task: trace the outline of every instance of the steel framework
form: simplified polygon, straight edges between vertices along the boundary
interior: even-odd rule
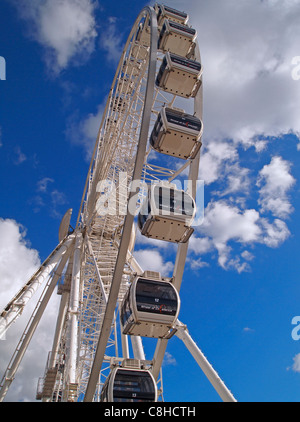
[[[133,255],[135,240],[135,215],[150,183],[166,179],[170,182],[184,172],[188,171],[190,194],[195,198],[200,156],[200,151],[194,159],[188,160],[181,166],[161,167],[155,160],[151,160],[151,150],[148,146],[149,133],[162,106],[176,107],[179,97],[159,89],[155,83],[158,70],[163,58],[163,52],[158,49],[158,5],[142,9],[134,24],[120,59],[107,100],[88,173],[74,232],[69,227],[72,210],[68,210],[61,224],[59,232],[59,244],[38,270],[3,310],[0,316],[0,336],[4,334],[18,317],[34,293],[44,284],[44,289],[34,311],[18,344],[1,382],[0,401],[4,398],[51,296],[56,287],[61,297],[52,349],[49,355],[44,376],[39,381],[37,399],[45,401],[99,401],[102,386],[111,366],[133,357],[151,370],[160,387],[160,398],[163,399],[161,367],[169,338],[157,339],[154,357],[146,359],[141,337],[129,336],[120,333],[119,306],[134,276],[145,273]],[[185,325],[178,320],[174,327],[175,334],[182,340],[224,402],[236,400],[214,370],[189,334]],[[187,243],[178,243],[172,281],[179,293],[180,289],[188,247]],[[194,115],[202,119],[203,84],[193,98],[185,99],[185,106],[193,108]],[[201,63],[197,40],[189,57]]]

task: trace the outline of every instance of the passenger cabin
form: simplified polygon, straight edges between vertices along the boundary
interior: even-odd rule
[[[140,336],[144,337],[167,338],[173,334],[173,327],[178,317],[180,305],[180,299],[177,290],[170,281],[164,281],[137,276],[134,280],[132,284],[124,297],[121,308],[121,321],[123,334]]]
[[[164,52],[169,51],[177,55],[186,57],[194,52],[195,44],[195,40],[197,35],[196,30],[186,25],[184,25],[165,19],[159,36],[158,43],[158,48]]]
[[[137,41],[141,44],[146,47],[150,47],[150,21],[147,20],[139,25],[139,26],[136,37],[136,41]]]
[[[164,57],[156,78],[156,85],[165,91],[186,98],[195,97],[201,84],[202,67],[199,62],[182,57],[169,52],[168,51]]]
[[[156,382],[153,376],[149,370],[141,369],[116,367],[112,369],[103,386],[100,397],[100,402],[156,402],[158,395]]]
[[[194,159],[202,145],[201,139],[203,128],[201,120],[195,116],[187,114],[181,111],[166,107],[163,107],[159,114],[150,136],[150,144],[153,149],[161,153],[184,159]]]
[[[188,20],[188,15],[184,12],[179,11],[170,7],[163,5],[156,4],[155,6],[156,14],[157,12],[157,17],[158,27],[161,27],[163,23],[165,18],[181,24],[187,24]]]
[[[179,243],[183,243],[187,242],[194,230],[191,226],[196,212],[196,207],[194,199],[187,193],[182,190],[176,189],[175,185],[166,185],[161,184],[153,184],[148,191],[148,195],[141,207],[138,217],[138,226],[142,234],[149,238]]]

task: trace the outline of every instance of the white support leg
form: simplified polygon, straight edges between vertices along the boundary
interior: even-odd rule
[[[53,368],[55,366],[58,355],[59,348],[62,335],[65,322],[66,322],[67,312],[68,307],[70,298],[70,287],[65,290],[63,290],[61,298],[59,312],[57,320],[55,332],[49,363],[49,368]],[[72,274],[73,260],[73,256],[71,253],[68,265],[67,270],[64,276],[65,281],[71,278]]]
[[[141,360],[145,360],[145,355],[141,337],[139,336],[131,336],[131,341],[133,350],[134,358],[137,359]]]
[[[166,339],[158,339],[154,355],[152,372],[155,379],[157,380],[159,376],[163,360],[168,342],[168,340]]]
[[[177,337],[181,339],[196,361],[221,398],[225,402],[235,402],[237,401],[208,361],[202,352],[191,337],[186,328],[182,323],[178,322],[178,329],[176,333]]]
[[[122,350],[122,354],[123,358],[129,358],[129,353],[128,336],[121,333],[121,338]]]
[[[49,364],[49,368],[53,368],[55,366],[60,342],[64,324],[65,320],[66,313],[68,305],[69,297],[69,293],[67,292],[63,292],[62,295],[60,303],[59,313],[58,315],[56,328],[54,337],[52,349]]]
[[[76,241],[75,246],[73,262],[72,281],[71,286],[70,307],[69,311],[70,317],[70,325],[71,329],[70,338],[70,347],[69,354],[68,371],[69,373],[68,380],[71,385],[76,383],[77,354],[78,349],[77,345],[78,341],[78,330],[79,310],[80,288],[80,269],[81,261],[82,239],[82,234],[79,232],[76,237]]]

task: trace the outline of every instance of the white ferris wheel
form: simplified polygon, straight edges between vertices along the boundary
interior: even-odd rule
[[[70,222],[72,210],[68,210],[60,224],[58,245],[32,277],[7,305],[0,315],[0,336],[5,334],[20,315],[35,292],[40,289],[41,295],[13,354],[1,382],[0,401],[4,400],[51,296],[56,289],[61,296],[52,348],[49,354],[44,375],[39,380],[36,398],[43,401],[86,401],[163,401],[161,368],[168,342],[174,334],[182,340],[223,401],[236,400],[191,337],[186,326],[178,320],[180,305],[180,291],[190,235],[192,235],[196,209],[196,193],[202,133],[202,69],[196,31],[188,24],[188,14],[157,4],[141,11],[134,24],[122,53],[107,100],[88,173],[75,229],[71,229]],[[172,277],[140,267],[133,254],[137,233],[152,242],[170,242],[176,249]],[[156,343],[154,356],[145,356],[143,340],[146,336]],[[183,175],[188,175],[187,189],[179,188],[175,181]]]

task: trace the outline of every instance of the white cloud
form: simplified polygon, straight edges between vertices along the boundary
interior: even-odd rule
[[[245,250],[245,251],[241,253],[241,255],[244,259],[248,261],[252,261],[254,258],[253,253],[252,255],[249,251]]]
[[[261,220],[261,225],[264,230],[261,242],[268,246],[273,248],[277,247],[285,241],[290,235],[290,231],[289,231],[285,222],[279,219],[274,220],[273,224],[263,217]]]
[[[207,237],[205,237],[199,238],[194,235],[190,238],[189,243],[189,248],[191,251],[195,251],[200,254],[203,254],[209,252],[213,249],[213,244],[211,239]]]
[[[15,3],[22,17],[29,23],[30,35],[46,49],[46,60],[49,70],[56,73],[67,67],[72,60],[76,59],[80,56],[81,61],[88,58],[94,49],[94,44],[97,34],[94,14],[95,10],[95,3],[91,0],[31,0],[30,2],[22,0]]]
[[[49,182],[50,183],[52,183],[55,181],[52,178],[48,177],[44,177],[44,178],[38,181],[37,186],[37,191],[40,192],[46,192],[48,187]]]
[[[50,189],[49,187],[55,182],[53,178],[49,177],[44,177],[37,182],[36,191],[39,193],[30,199],[29,202],[32,206],[33,212],[38,213],[42,208],[47,206],[50,216],[54,218],[62,218],[64,212],[61,212],[61,208],[69,202],[64,192],[60,191],[55,188]]]
[[[100,38],[99,46],[107,52],[107,60],[115,65],[119,62],[123,49],[123,45],[122,36],[120,30],[120,25],[116,25],[116,18],[110,17],[108,20],[109,25],[106,29],[102,31]]]
[[[172,271],[173,267],[173,263],[169,261],[168,262],[164,262],[163,258],[159,252],[160,251],[149,249],[144,249],[142,250],[134,251],[133,254],[139,264],[144,271],[155,271],[160,272],[162,276],[167,276]]]
[[[197,270],[205,267],[209,267],[209,264],[201,259],[202,258],[194,259],[187,258],[187,262],[192,270]]]
[[[177,365],[177,362],[173,355],[168,352],[165,352],[165,353],[163,361],[163,365],[166,366],[170,365],[175,366]]]
[[[97,138],[104,109],[105,109],[105,102],[99,105],[95,113],[90,113],[83,119],[78,117],[77,113],[70,117],[68,122],[66,131],[68,139],[75,145],[82,146],[85,152],[85,157],[88,162],[92,159],[91,158]]]
[[[293,362],[292,370],[295,372],[300,372],[300,353],[299,353],[295,355],[293,359],[294,363]]]
[[[242,243],[249,243],[257,240],[261,233],[261,230],[258,225],[259,214],[255,209],[250,209],[243,211],[234,206],[231,206],[224,201],[219,201],[215,202],[211,202],[205,210],[205,218],[200,230],[204,232],[211,237],[212,237],[215,245],[222,245],[233,239]]]
[[[26,231],[23,226],[22,226],[13,220],[5,219],[7,220],[0,219],[0,287],[1,291],[0,300],[0,308],[1,310],[25,283],[27,278],[32,275],[39,265],[40,263],[38,252],[30,247],[27,243],[26,238]]]
[[[20,147],[18,146],[14,148],[14,151],[15,155],[13,161],[15,165],[18,165],[23,163],[23,162],[27,160],[27,159],[26,155],[22,152]]]
[[[206,208],[203,224],[197,230],[203,235],[205,240],[196,239],[191,242],[191,250],[197,255],[210,250],[213,248],[218,251],[218,264],[225,269],[234,269],[240,272],[245,271],[249,269],[249,265],[246,261],[242,262],[240,257],[231,258],[232,247],[227,243],[234,241],[243,245],[252,244],[260,239],[262,232],[259,222],[259,213],[253,209],[241,210],[236,206],[231,205],[224,200],[210,202]]]
[[[249,262],[254,259],[254,255],[245,249],[240,252],[233,248],[233,243],[239,243],[239,249],[249,247],[253,247],[256,243],[265,245],[274,248],[282,244],[290,235],[289,231],[286,224],[283,220],[277,218],[272,221],[270,221],[259,213],[256,209],[242,209],[226,200],[221,200],[217,201],[211,201],[205,209],[205,217],[202,225],[197,228],[197,232],[204,237],[192,237],[190,241],[190,251],[197,256],[215,250],[218,252],[218,262],[221,267],[227,270],[232,269],[241,272],[250,270]],[[194,267],[197,268],[197,261]],[[199,267],[203,264],[201,261]]]
[[[55,189],[51,193],[51,199],[54,206],[55,207],[59,205],[64,205],[67,201],[64,193],[59,191]]]
[[[291,163],[278,156],[272,158],[270,165],[265,165],[259,173],[259,178],[256,184],[262,188],[259,191],[260,196],[259,203],[262,207],[262,211],[271,211],[274,216],[283,217],[283,218],[289,215],[293,209],[291,204],[288,198],[287,193],[295,183],[295,179],[290,173],[291,167]]]
[[[212,141],[207,144],[203,153],[200,159],[199,178],[205,181],[205,183],[209,184],[216,181],[220,174],[225,162],[233,163],[238,157],[236,147],[229,143],[223,142]]]
[[[62,217],[64,213],[61,213],[59,209],[61,206],[67,204],[68,201],[67,200],[66,195],[62,192],[56,189],[51,192],[51,202],[52,206],[50,210],[50,213],[53,218],[58,218],[58,219],[62,218]]]
[[[250,332],[255,332],[255,330],[249,327],[244,327],[243,330],[243,332],[247,332],[252,333]]]

